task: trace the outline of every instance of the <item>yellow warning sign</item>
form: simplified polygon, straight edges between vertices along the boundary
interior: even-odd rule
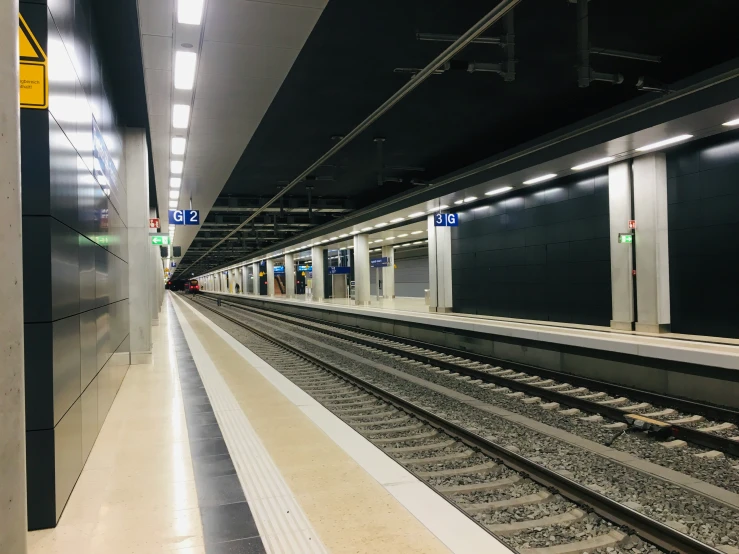
[[[48,108],[48,80],[47,57],[22,15],[19,14],[19,47],[20,69],[20,108],[43,109]]]

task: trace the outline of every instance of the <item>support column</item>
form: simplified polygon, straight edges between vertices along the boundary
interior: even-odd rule
[[[259,279],[259,264],[260,263],[256,262],[252,264],[252,278],[253,294],[258,296],[260,294]]]
[[[153,267],[154,262],[159,256],[158,250],[152,256],[152,249],[159,249],[150,245],[148,220],[149,216],[148,149],[145,130],[129,128],[124,131],[128,217],[129,318],[130,334],[131,364],[150,364],[152,360],[152,348],[151,329],[155,300],[152,289]]]
[[[266,259],[266,269],[267,291],[267,296],[271,297],[275,297],[274,280],[274,259]]]
[[[26,487],[24,373],[22,238],[20,162],[20,144],[18,22],[19,7],[17,0],[11,0],[0,6],[0,181],[3,193],[0,197],[0,260],[3,268],[4,286],[0,288],[0,335],[3,339],[0,348],[0,447],[2,466],[0,473],[0,505],[2,509],[0,520],[0,552],[11,554],[26,554],[26,535],[28,527],[26,508]]]
[[[636,289],[637,305],[637,317],[636,330],[644,332],[668,332],[670,323],[670,299],[669,274],[667,189],[666,155],[661,152],[635,158],[632,167],[634,183],[634,209],[637,226],[635,234],[637,281]]]
[[[248,291],[248,266],[245,265],[240,268],[241,276],[241,288],[242,294],[246,295]]]
[[[324,248],[319,246],[315,246],[311,248],[312,266],[312,287],[311,289],[313,301],[323,301],[325,297],[325,275],[324,252]]]
[[[612,309],[611,328],[630,331],[633,327],[634,317],[633,274],[633,244],[619,244],[618,237],[620,233],[630,232],[628,228],[628,221],[633,219],[632,208],[632,195],[631,160],[612,164],[609,168],[609,207],[611,275]]]
[[[451,227],[435,227],[434,222],[434,215],[429,215],[428,220],[429,280],[429,312],[452,312],[452,276],[451,253]]]
[[[394,256],[394,248],[391,246],[383,246],[381,251],[382,257],[387,257],[389,266],[382,268],[382,286],[383,298],[388,298],[390,299],[395,298],[395,279]]]
[[[370,261],[369,252],[368,235],[362,234],[354,235],[354,261],[355,301],[356,305],[370,305]]]
[[[285,255],[284,260],[285,276],[286,298],[295,298],[295,293],[296,278],[295,269],[294,258],[293,254],[289,253]]]

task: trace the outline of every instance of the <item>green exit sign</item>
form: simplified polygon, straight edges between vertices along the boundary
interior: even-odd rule
[[[167,236],[151,236],[151,244],[154,245],[169,245],[170,243],[170,238]]]
[[[629,244],[633,243],[633,235],[630,233],[619,233],[618,239],[619,243],[622,243]]]

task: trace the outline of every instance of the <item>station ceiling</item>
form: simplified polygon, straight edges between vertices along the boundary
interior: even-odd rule
[[[594,72],[623,75],[623,83],[593,82],[587,87],[578,86],[578,6],[566,0],[522,0],[514,11],[512,30],[515,34],[515,79],[506,81],[501,74],[467,69],[506,62],[506,49],[496,44],[473,44],[456,57],[450,69],[433,76],[332,159],[236,236],[192,267],[193,262],[300,173],[412,77],[413,70],[422,68],[450,43],[418,39],[422,34],[460,35],[492,8],[496,2],[423,0],[358,2],[303,0],[291,4],[323,9],[304,43],[292,45],[297,54],[260,121],[243,119],[243,126],[253,126],[231,168],[212,170],[213,180],[200,172],[198,185],[217,188],[211,206],[193,206],[209,212],[201,228],[189,238],[179,268],[196,273],[248,256],[250,252],[342,217],[384,199],[406,192],[455,170],[641,96],[654,96],[661,93],[638,91],[637,82],[643,76],[647,84],[660,88],[737,57],[739,46],[731,39],[739,10],[735,2],[676,0],[592,0],[589,5],[590,48],[635,53],[650,60],[592,54],[589,61]],[[231,126],[239,126],[244,108],[253,100],[247,95],[222,98],[221,111],[232,114]],[[255,4],[249,0],[209,0],[205,22],[225,6]],[[503,20],[484,33],[484,37],[505,37],[510,22]],[[198,72],[208,74],[212,60],[203,58]],[[191,143],[198,140],[195,120],[189,134]],[[261,69],[269,79],[274,68],[264,63]],[[269,27],[277,35],[288,31]],[[383,139],[380,155],[376,139]],[[245,20],[243,33],[251,29]]]

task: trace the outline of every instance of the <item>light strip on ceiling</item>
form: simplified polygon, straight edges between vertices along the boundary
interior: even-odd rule
[[[204,0],[178,0],[178,8],[177,10],[178,22],[182,24],[195,25],[200,25],[202,18]]]
[[[185,90],[191,90],[194,86],[196,63],[197,57],[195,53],[191,52],[177,51],[175,57],[174,80],[174,85],[176,89]]]
[[[170,180],[170,187],[173,189],[179,189],[181,185],[181,178],[177,177],[171,177]]]
[[[172,154],[177,155],[184,155],[186,146],[186,139],[182,137],[173,137],[171,143],[171,150]]]
[[[583,170],[602,165],[606,164],[614,160],[615,158],[611,156],[605,157],[580,164],[573,167],[571,169],[576,171]]]
[[[171,173],[176,174],[181,174],[183,170],[183,161],[179,160],[172,160],[170,164]]]
[[[171,190],[169,194],[170,199],[173,200],[178,200],[179,196],[179,190]]]
[[[534,184],[546,181],[555,178],[557,175],[553,173],[552,174],[548,174],[533,178],[523,182],[523,184],[528,185]]]
[[[190,106],[185,104],[175,104],[173,107],[172,124],[174,128],[181,129],[186,129],[189,124],[190,110]]]
[[[687,140],[693,137],[693,135],[687,134],[683,134],[674,137],[640,147],[635,150],[640,152],[649,151],[674,144],[680,142]]]
[[[513,187],[509,186],[506,186],[495,189],[494,189],[485,193],[486,196],[492,196],[504,193],[508,191],[512,190]]]
[[[739,125],[739,119],[734,119],[721,124],[724,126],[730,127],[733,126]]]

